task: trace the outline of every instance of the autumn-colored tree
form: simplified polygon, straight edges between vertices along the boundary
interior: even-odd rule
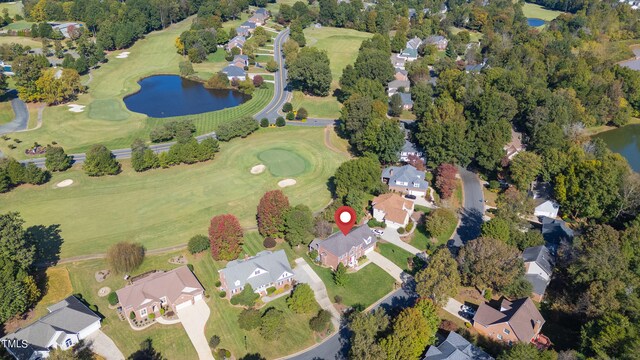
[[[442,199],[447,199],[451,197],[456,186],[456,178],[457,170],[455,166],[451,164],[441,164],[437,169],[436,173],[435,186]]]
[[[418,302],[415,306],[403,309],[398,316],[394,319],[391,334],[381,341],[381,347],[387,352],[387,359],[407,360],[418,359],[428,345],[434,343],[438,324],[440,322],[436,314],[436,307],[428,300],[423,300]]]
[[[407,163],[415,168],[420,171],[425,171],[426,169],[425,163],[423,159],[416,155],[412,154],[410,154],[407,158]]]
[[[212,257],[216,260],[234,260],[240,254],[243,235],[243,231],[237,218],[231,214],[225,214],[221,215],[215,216],[211,219],[209,230],[209,236],[211,247]]]
[[[289,208],[289,203],[288,199],[281,190],[273,190],[265,193],[259,203],[257,210],[257,214],[258,230],[262,236],[278,237],[282,237],[285,229],[285,215]]]

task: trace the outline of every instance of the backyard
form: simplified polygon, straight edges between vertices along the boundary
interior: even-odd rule
[[[0,212],[19,211],[28,224],[60,224],[64,240],[61,257],[65,257],[104,252],[109,245],[122,240],[137,241],[152,249],[183,244],[193,235],[206,232],[210,218],[216,214],[229,213],[236,215],[244,227],[255,227],[255,212],[259,199],[266,191],[276,189],[283,175],[296,180],[297,184],[283,189],[293,205],[304,203],[316,212],[329,203],[331,196],[327,182],[347,156],[328,150],[323,143],[324,128],[312,128],[286,127],[263,129],[245,139],[237,139],[221,144],[221,150],[214,161],[135,173],[125,161],[123,174],[90,179],[78,166],[63,173],[54,173],[51,182],[39,187],[23,186],[1,195]],[[274,159],[272,149],[299,160],[289,168]],[[274,168],[257,175],[249,174],[252,167],[263,162]],[[65,179],[74,180],[73,186],[56,189],[55,184]]]
[[[542,6],[535,4],[526,2],[523,6],[523,12],[526,18],[536,18],[541,19],[548,22],[554,19],[559,16],[563,12],[548,9]]]

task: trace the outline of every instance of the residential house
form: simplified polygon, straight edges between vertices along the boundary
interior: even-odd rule
[[[552,275],[554,263],[554,259],[549,250],[546,246],[541,245],[534,247],[530,247],[524,250],[522,256],[525,266],[525,276],[528,282],[531,283],[533,288],[532,295],[533,300],[541,302]]]
[[[251,32],[250,33],[249,29],[238,26],[235,30],[236,30],[236,35],[239,36],[245,37],[245,38],[250,36]]]
[[[436,47],[439,51],[445,50],[448,44],[448,40],[443,36],[439,35],[431,35],[425,39],[424,43],[428,45],[432,45]]]
[[[425,196],[429,185],[425,179],[425,175],[424,171],[420,171],[410,165],[405,165],[403,166],[393,166],[385,168],[382,173],[382,182],[388,185],[390,190],[418,196]]]
[[[407,225],[414,210],[414,205],[413,201],[407,199],[396,193],[388,193],[375,197],[372,201],[373,216],[378,222],[383,222],[388,226],[394,228],[399,228]]]
[[[398,56],[398,58],[400,58],[410,62],[417,60],[418,56],[418,54],[417,49],[409,48],[405,48]]]
[[[395,70],[394,76],[395,80],[404,81],[408,81],[408,71],[402,68],[397,67]]]
[[[241,52],[246,41],[246,37],[238,35],[231,39],[225,46],[225,50],[229,51],[229,52],[235,47],[239,48]]]
[[[204,288],[195,276],[187,266],[183,266],[169,271],[158,271],[149,273],[141,277],[135,279],[128,285],[123,288],[116,291],[121,308],[127,318],[132,311],[135,315],[136,319],[143,319],[148,317],[152,313],[156,316],[160,315],[161,309],[176,311],[190,306],[198,301],[202,301],[204,296]]]
[[[254,22],[247,20],[249,21],[246,21],[240,25],[240,28],[248,29],[251,34],[254,31],[258,25]]]
[[[545,217],[541,217],[542,227],[542,234],[547,246],[550,246],[553,252],[562,241],[570,242],[573,238],[574,234],[573,230],[569,228],[563,220],[553,218]]]
[[[406,59],[402,58],[397,54],[393,54],[390,56],[390,60],[394,68],[398,68],[403,70],[405,69]]]
[[[556,201],[551,199],[547,200],[541,199],[542,201],[538,203],[534,210],[534,214],[536,217],[540,217],[557,218],[560,206]]]
[[[254,13],[254,15],[260,15],[267,19],[270,17],[270,11],[265,8],[258,8]]]
[[[79,23],[73,22],[68,22],[64,23],[50,23],[51,26],[54,31],[60,31],[62,35],[66,38],[71,38],[71,34],[69,32],[70,30],[75,29],[79,30],[79,29],[83,27],[83,25]]]
[[[101,318],[74,296],[70,296],[65,299],[47,308],[48,314],[29,325],[3,337],[0,342],[7,351],[17,360],[33,360],[47,358],[51,350],[56,348],[67,350],[101,328]]]
[[[401,92],[406,92],[410,90],[410,83],[407,79],[407,81],[398,80],[394,80],[388,83],[388,96],[391,96],[396,93],[400,91],[398,90],[404,90]]]
[[[407,41],[405,47],[408,48],[418,50],[418,49],[423,42],[421,39],[416,36],[416,37],[413,38]]]
[[[402,106],[403,110],[411,110],[413,107],[413,101],[411,98],[411,93],[399,93],[400,96],[402,101]]]
[[[248,21],[256,24],[256,26],[262,26],[265,24],[267,17],[263,14],[254,13],[248,20]]]
[[[400,151],[400,153],[399,160],[403,162],[408,162],[410,156],[412,155],[417,157],[423,159],[423,152],[418,149],[416,145],[407,138],[405,138],[405,142],[403,146]]]
[[[468,73],[478,73],[484,68],[484,64],[482,63],[478,64],[469,64],[465,65],[465,72]]]
[[[539,336],[545,337],[539,333],[545,321],[531,299],[529,297],[511,301],[504,299],[501,301],[499,310],[492,307],[486,303],[481,304],[476,313],[473,319],[473,326],[479,333],[488,337],[493,340],[502,341],[509,343],[521,342],[524,343],[537,342]]]
[[[252,257],[230,261],[224,269],[219,270],[221,287],[226,293],[228,299],[239,293],[245,288],[246,284],[250,284],[255,293],[262,295],[267,295],[267,289],[272,287],[280,289],[291,285],[293,278],[293,271],[284,250],[279,250],[274,252],[268,251],[262,251]]]
[[[445,340],[437,346],[430,346],[423,360],[495,360],[480,348],[475,346],[463,337],[455,332],[450,332]]]
[[[505,155],[506,161],[503,160],[503,165],[507,165],[510,160],[519,153],[525,149],[522,143],[522,134],[511,129],[511,141],[504,146],[503,149],[506,153]]]
[[[336,269],[339,263],[349,267],[356,267],[359,259],[374,250],[377,239],[372,230],[366,224],[353,228],[346,236],[340,231],[333,234],[324,240],[316,239],[312,241],[309,247],[311,251],[315,250],[319,253],[317,260],[324,265]]]
[[[244,68],[249,66],[249,57],[246,55],[235,55],[233,59],[230,63],[230,65],[234,66],[245,69]]]
[[[235,79],[242,81],[246,80],[246,73],[244,69],[233,65],[231,65],[224,67],[222,71],[226,76],[227,74],[227,78],[231,81]]]

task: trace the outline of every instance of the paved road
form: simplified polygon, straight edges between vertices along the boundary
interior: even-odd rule
[[[480,227],[483,223],[484,207],[484,200],[481,181],[476,174],[459,166],[458,169],[463,185],[464,199],[463,210],[462,208],[460,223],[453,238],[453,245],[459,247],[468,241],[474,239],[480,235]]]
[[[12,109],[15,115],[14,119],[10,122],[2,125],[0,125],[0,134],[4,134],[19,131],[26,130],[27,128],[29,117],[29,113],[26,104],[21,100],[17,97],[15,90],[12,90],[13,94],[11,95],[16,97],[11,100]]]
[[[282,46],[289,36],[289,29],[287,28],[277,35],[274,41],[274,56],[275,60],[279,65],[279,69],[274,75],[274,96],[268,105],[254,116],[254,118],[259,120],[263,118],[268,118],[272,123],[279,116],[278,112],[290,96],[290,91],[287,90],[287,70],[285,66],[285,60],[282,53]]]
[[[210,346],[205,335],[205,329],[206,323],[210,315],[210,309],[204,300],[200,300],[195,302],[193,305],[177,311],[178,317],[197,352],[200,360],[214,360]]]
[[[332,315],[332,321],[334,328],[338,328],[340,324],[341,315],[332,304],[324,284],[321,279],[303,258],[297,258],[295,261],[296,265],[294,272],[296,281],[302,283],[307,283],[314,292],[315,299],[323,309],[329,311]]]

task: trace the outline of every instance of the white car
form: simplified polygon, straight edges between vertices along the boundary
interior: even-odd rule
[[[378,235],[383,235],[384,233],[384,231],[379,229],[373,229],[373,232]]]

